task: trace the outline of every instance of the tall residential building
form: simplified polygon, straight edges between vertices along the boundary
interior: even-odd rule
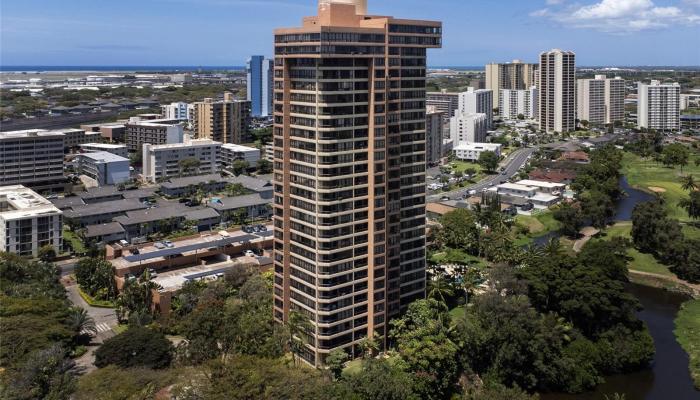
[[[189,121],[190,118],[189,113],[190,108],[188,103],[182,102],[178,102],[165,105],[161,105],[161,116],[163,119]]]
[[[399,19],[366,14],[366,0],[319,0],[318,16],[304,18],[302,27],[275,30],[274,195],[274,261],[275,265],[274,318],[286,322],[293,311],[308,317],[312,328],[305,335],[307,342],[299,355],[310,364],[321,365],[331,350],[343,348],[353,355],[360,355],[359,342],[376,334],[386,338],[389,320],[398,315],[414,300],[424,298],[426,285],[425,213],[426,135],[426,49],[441,47],[441,22]]]
[[[455,116],[451,118],[450,133],[454,148],[463,143],[484,143],[486,140],[488,125],[488,119],[485,113],[477,113],[479,114],[463,112],[459,111]]]
[[[448,130],[451,117],[453,117],[459,108],[459,93],[453,92],[448,92],[444,89],[440,92],[430,92],[426,93],[426,105],[430,107],[434,107],[435,109],[443,114],[443,126],[445,130]]]
[[[443,151],[442,147],[444,136],[443,113],[437,110],[433,107],[427,107],[426,114],[426,162],[429,166],[437,164],[442,157]]]
[[[143,178],[150,182],[154,182],[171,177],[177,177],[197,175],[207,175],[219,172],[221,164],[221,143],[206,139],[192,139],[186,134],[183,143],[158,145],[143,144]]]
[[[158,145],[167,144],[182,143],[184,135],[184,128],[181,121],[177,120],[140,120],[136,118],[132,118],[129,122],[125,124],[125,139],[128,151],[133,153],[136,152],[141,152],[144,144]]]
[[[48,190],[55,190],[62,191],[65,187],[66,179],[64,175],[64,146],[65,134],[53,131],[34,130],[26,130],[22,131],[0,132],[0,186],[11,185],[24,185],[39,191]]]
[[[676,131],[680,130],[680,85],[677,83],[664,84],[653,79],[650,84],[638,83],[638,95],[637,126],[640,128],[653,129],[663,131]]]
[[[273,93],[273,83],[274,61],[258,55],[248,59],[246,68],[247,72],[247,100],[251,102],[251,114],[255,117],[267,117],[272,115]]]
[[[605,75],[596,75],[594,79],[579,79],[577,82],[577,119],[580,121],[587,121],[591,124],[597,125],[612,124],[616,121],[624,121],[625,113],[624,107],[625,93],[625,81],[619,77],[612,79],[607,78]]]
[[[487,129],[491,129],[493,121],[493,91],[489,89],[475,89],[470,87],[466,92],[459,93],[459,103],[458,110],[463,113],[470,114],[483,114],[486,116],[487,124]]]
[[[251,116],[250,113],[251,101],[235,100],[232,93],[226,92],[222,101],[214,101],[214,99],[208,98],[201,102],[194,103],[194,112],[193,129],[197,137],[201,139],[209,139],[223,143],[227,143],[240,144],[247,134]]]
[[[540,54],[538,97],[539,101],[538,109],[540,130],[547,133],[556,132],[566,132],[575,130],[575,91],[576,87],[575,68],[575,56],[573,52],[556,49]]]
[[[501,89],[499,97],[499,106],[498,106],[501,117],[505,120],[516,120],[521,115],[526,119],[537,119],[537,111],[538,101],[537,97],[538,89],[534,86],[526,90],[519,90]]]
[[[44,246],[52,246],[58,254],[62,248],[62,212],[50,202],[33,191],[21,185],[13,185],[11,186],[0,186],[0,251],[14,253],[23,256],[37,257],[40,248]]]
[[[493,91],[493,108],[499,107],[501,90],[526,90],[533,86],[536,86],[536,78],[537,64],[525,63],[519,60],[515,60],[509,63],[493,63],[487,64],[485,70],[486,77],[485,88]]]

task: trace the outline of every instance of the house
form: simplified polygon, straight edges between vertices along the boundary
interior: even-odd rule
[[[558,159],[561,161],[567,161],[579,163],[586,164],[590,163],[590,158],[588,153],[581,151],[567,151],[562,153],[561,157]]]
[[[268,218],[272,215],[271,205],[272,199],[266,199],[257,194],[243,196],[212,199],[208,205],[210,207],[217,211],[221,217],[222,221],[236,221],[239,210],[245,210],[247,219]]]

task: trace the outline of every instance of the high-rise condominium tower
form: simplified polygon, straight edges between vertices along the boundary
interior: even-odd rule
[[[252,56],[247,62],[246,68],[247,72],[247,100],[251,102],[251,112],[253,117],[267,117],[272,114],[273,94],[273,77],[274,61],[261,56]]]
[[[274,259],[275,263],[274,316],[279,322],[288,321],[291,313],[297,312],[308,318],[312,327],[301,355],[309,363],[320,366],[332,349],[341,348],[356,356],[361,351],[357,345],[363,338],[377,334],[385,338],[389,319],[397,315],[411,302],[425,296],[426,274],[425,230],[426,118],[425,90],[426,78],[426,49],[441,47],[441,23],[366,15],[366,2],[359,0],[320,0],[317,16],[304,18],[302,27],[275,30],[274,173],[275,198],[274,209]]]
[[[638,83],[638,121],[637,126],[640,128],[652,129],[664,131],[676,131],[680,129],[680,85],[676,83],[663,84],[653,79],[650,84]]]
[[[575,56],[573,52],[556,49],[540,54],[538,98],[539,102],[538,112],[539,116],[540,130],[544,132],[565,132],[575,130],[575,91],[576,87],[575,72]]]
[[[537,64],[525,63],[519,60],[515,60],[510,63],[495,63],[487,64],[485,69],[486,73],[486,77],[485,88],[493,91],[493,108],[499,107],[500,91],[504,89],[509,90],[524,90],[528,89],[535,84],[535,74],[537,70]]]
[[[581,121],[587,121],[592,124],[602,125],[605,124],[611,124],[617,121],[624,121],[625,82],[620,76],[613,79],[609,79],[604,75],[596,75],[594,79],[579,79],[577,82],[577,118]]]
[[[242,100],[235,100],[232,93],[225,92],[223,101],[215,101],[214,99],[208,98],[201,102],[194,103],[194,108],[193,129],[199,139],[210,139],[222,143],[227,143],[240,144],[248,132],[248,127],[250,120],[250,114],[251,102]]]

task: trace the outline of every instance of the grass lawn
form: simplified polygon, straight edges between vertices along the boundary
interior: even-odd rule
[[[430,262],[437,265],[446,264],[463,264],[473,266],[481,266],[485,260],[472,256],[458,249],[446,249],[443,251],[435,252],[429,255]]]
[[[463,305],[456,307],[449,311],[449,312],[453,325],[456,320],[464,315],[466,307]]]
[[[700,156],[696,155],[691,155],[688,165],[683,168],[683,172],[678,168],[673,169],[665,167],[661,164],[657,163],[652,160],[645,160],[634,154],[626,152],[623,158],[623,173],[627,178],[630,185],[639,189],[649,191],[649,187],[656,187],[665,189],[663,195],[665,198],[670,217],[683,221],[690,221],[686,211],[677,206],[680,199],[688,196],[688,192],[681,188],[680,179],[682,175],[692,174],[698,179],[700,179],[700,166],[695,165],[694,160]]]
[[[553,213],[549,212],[543,212],[531,216],[525,215],[517,215],[515,218],[516,224],[527,227],[529,232],[527,235],[521,234],[517,235],[515,242],[516,246],[523,246],[529,244],[534,239],[538,237],[543,236],[550,232],[556,231],[560,229],[560,223],[554,219]]]
[[[62,233],[64,240],[70,242],[73,252],[79,254],[84,254],[87,250],[82,240],[73,232],[69,230],[64,228]]]
[[[630,270],[652,273],[665,276],[673,277],[675,276],[668,268],[668,267],[658,262],[653,255],[642,253],[634,248],[630,248],[627,253],[631,259],[628,265]],[[630,238],[631,228],[632,227],[631,223],[623,223],[608,228],[603,232],[603,236],[607,238],[622,237]]]
[[[676,328],[674,332],[678,341],[690,357],[690,364],[689,368],[694,381],[696,388],[700,389],[700,300],[695,300],[684,303],[676,318],[675,323]]]

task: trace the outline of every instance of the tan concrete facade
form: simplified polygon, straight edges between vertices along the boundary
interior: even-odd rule
[[[318,16],[304,18],[301,28],[275,30],[274,170],[275,201],[274,208],[275,318],[283,323],[293,311],[306,315],[314,328],[306,336],[308,345],[301,356],[312,365],[321,365],[330,351],[340,347],[355,356],[361,352],[357,345],[364,338],[376,334],[385,338],[389,319],[399,314],[411,301],[425,297],[425,236],[426,106],[425,101],[426,49],[441,47],[441,23],[365,15],[366,5],[361,1],[321,1]]]
[[[251,116],[250,101],[240,100],[234,100],[233,95],[228,92],[224,94],[224,101],[214,101],[214,99],[209,98],[201,102],[194,103],[193,129],[198,139],[210,139],[222,143],[241,144],[243,138],[247,133],[248,126]]]

